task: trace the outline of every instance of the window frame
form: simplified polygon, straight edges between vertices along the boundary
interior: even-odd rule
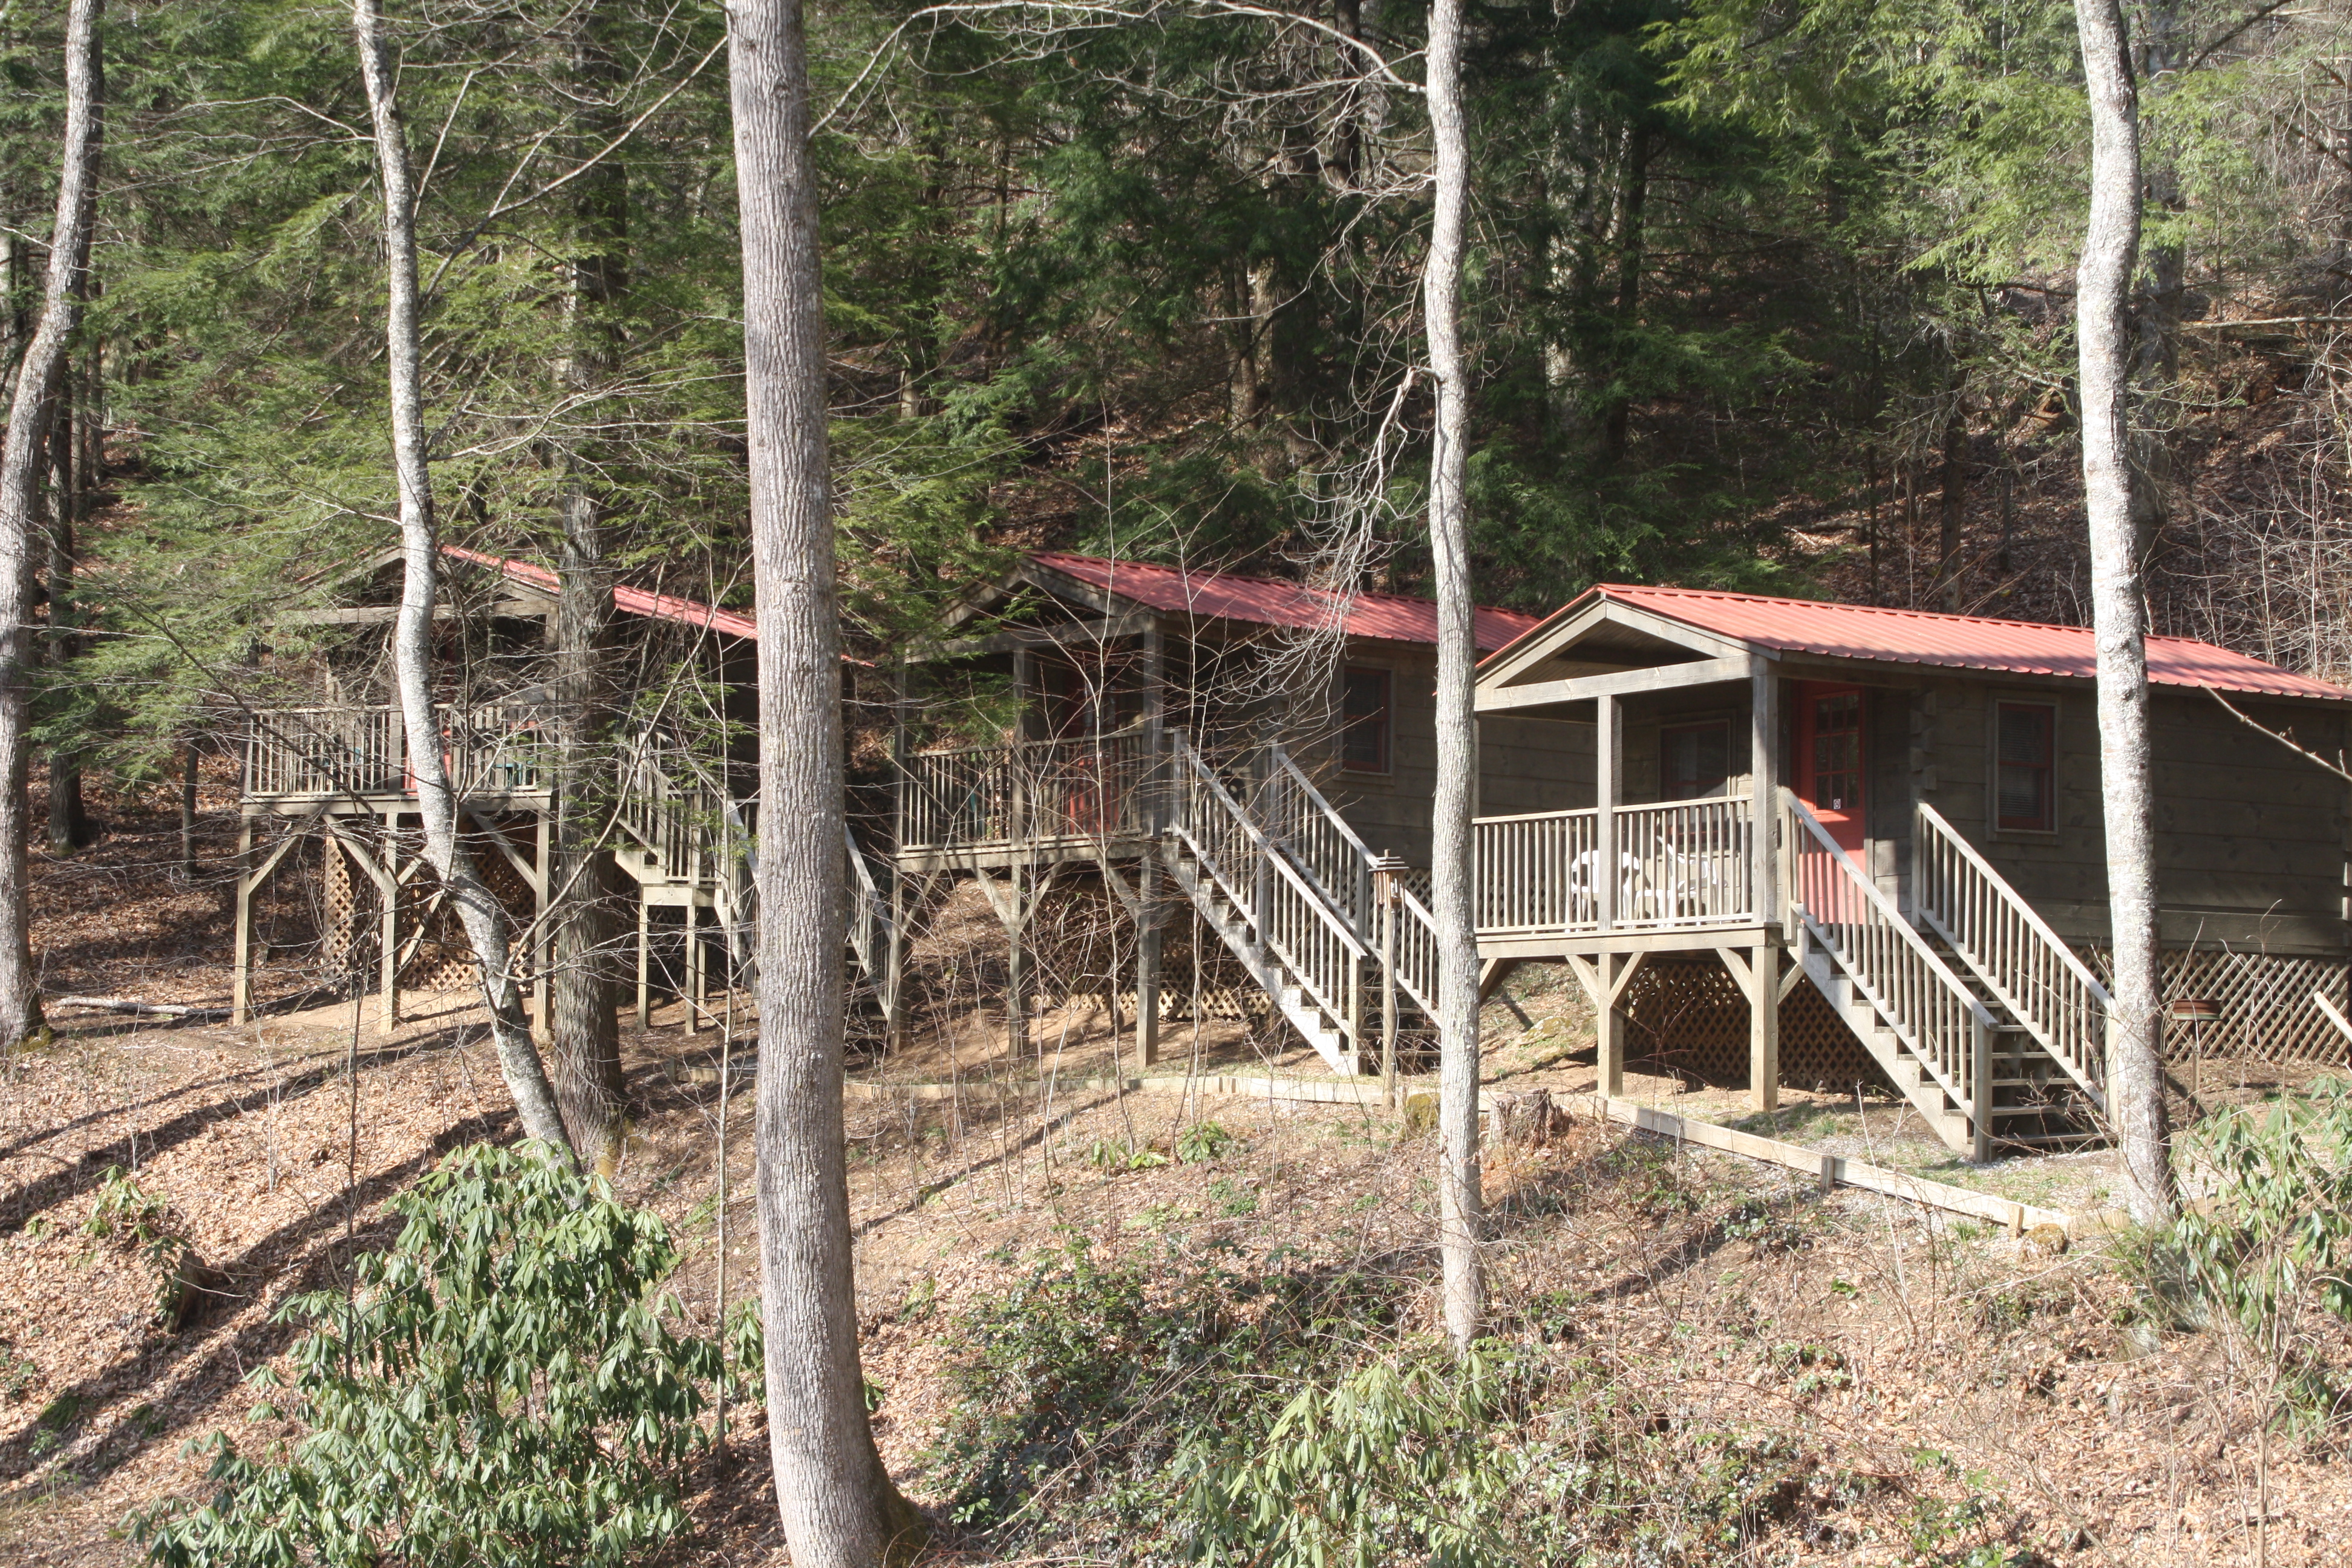
[[[1656,797],[1660,804],[1731,798],[1734,780],[1743,775],[1734,765],[1732,715],[1726,713],[1710,716],[1662,719],[1657,726],[1657,758]],[[1723,739],[1724,773],[1712,793],[1679,797],[1668,795],[1667,750],[1669,738],[1678,732],[1716,730]]]
[[[1337,712],[1339,721],[1334,748],[1341,772],[1363,777],[1393,777],[1395,750],[1397,672],[1388,665],[1348,660],[1339,668]],[[1377,731],[1379,739],[1379,766],[1360,766],[1350,759],[1349,738],[1352,723],[1347,713],[1349,678],[1360,674],[1376,675],[1381,682],[1381,698]]]
[[[1987,706],[1986,829],[1992,837],[2049,841],[2059,837],[2059,812],[2061,784],[2060,742],[2064,707],[2057,696],[2047,692],[1990,692]],[[2043,764],[2043,826],[2018,826],[2004,819],[2001,810],[2001,774],[2006,763],[2001,751],[2001,719],[2005,709],[2036,709],[2048,715],[2048,755]]]

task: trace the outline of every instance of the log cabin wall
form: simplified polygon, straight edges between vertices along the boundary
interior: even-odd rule
[[[2325,956],[2347,952],[2347,787],[2343,780],[2245,727],[2206,693],[2158,687],[2150,704],[2163,942],[2169,946]],[[2108,937],[2103,818],[2095,695],[2080,684],[1989,679],[1935,679],[1921,695],[1920,792],[2073,945],[2099,946]],[[2054,826],[2045,832],[2002,826],[1993,817],[1996,709],[2004,701],[2055,707]],[[2324,755],[2342,745],[2343,719],[2305,707],[2240,702],[2250,715],[2275,731],[2292,727]]]
[[[1334,806],[1375,853],[1401,856],[1414,868],[1429,867],[1432,839],[1430,819],[1435,787],[1435,653],[1427,647],[1360,639],[1349,643],[1334,679],[1344,682],[1346,670],[1376,670],[1387,675],[1391,703],[1386,770],[1351,769],[1337,739],[1341,696],[1335,690],[1327,706],[1301,702],[1292,726],[1300,757]],[[1591,805],[1594,780],[1592,724],[1491,715],[1479,720],[1478,815],[1504,815]]]

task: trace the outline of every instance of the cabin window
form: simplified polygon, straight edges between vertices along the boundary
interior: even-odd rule
[[[1391,772],[1392,728],[1391,704],[1392,673],[1385,668],[1351,666],[1343,668],[1340,750],[1342,765],[1349,772],[1383,773]]]
[[[2054,759],[2055,706],[2048,703],[2001,701],[1996,704],[1997,780],[1996,828],[2006,831],[2054,832]]]
[[[1672,726],[1662,729],[1660,740],[1662,799],[1671,801],[1707,798],[1721,795],[1728,774],[1728,725],[1718,721]]]

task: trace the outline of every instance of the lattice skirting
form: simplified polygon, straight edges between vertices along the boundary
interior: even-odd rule
[[[2199,998],[2220,1002],[2221,1017],[2193,1028],[2187,1024],[2167,1024],[2166,1055],[2183,1061],[2200,1047],[2206,1058],[2267,1062],[2310,1062],[2342,1065],[2352,1062],[2352,1047],[2311,999],[2316,991],[2351,1017],[2352,960],[2204,949],[2166,951],[2163,955],[2165,999]],[[2081,955],[2104,983],[2112,977],[2109,949],[2085,949]]]
[[[436,895],[439,881],[426,870],[412,873],[401,885],[397,931],[404,955],[398,982],[404,990],[434,991],[470,986],[477,979],[476,960],[453,906]],[[332,838],[322,832],[324,908],[328,961],[339,969],[363,976],[371,987],[379,971],[382,893],[371,877],[358,870]],[[506,910],[519,934],[532,918],[535,901],[530,885],[488,835],[475,828],[463,836],[478,869]],[[381,862],[383,837],[381,824],[347,823],[345,830],[360,837],[366,849]],[[422,833],[411,827],[398,835],[400,864],[405,868],[423,854]],[[527,857],[535,852],[528,833],[508,832],[509,841]],[[519,974],[528,969],[528,952],[515,954]]]
[[[1746,1083],[1748,1073],[1748,1005],[1738,985],[1720,962],[1712,958],[1653,960],[1633,979],[1627,995],[1629,1065],[1675,1070],[1710,1083]],[[1780,1082],[1790,1087],[1847,1089],[1857,1084],[1891,1088],[1873,1057],[1809,981],[1800,981],[1780,1005]]]

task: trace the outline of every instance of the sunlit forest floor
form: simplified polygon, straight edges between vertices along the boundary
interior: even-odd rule
[[[1847,1190],[1824,1198],[1801,1178],[1578,1119],[1539,1145],[1493,1149],[1486,1168],[1496,1333],[1555,1387],[1605,1391],[1577,1406],[1525,1410],[1507,1445],[1573,1427],[1628,1483],[1590,1510],[1608,1561],[1767,1563],[2252,1563],[2256,1453],[2248,1382],[2214,1338],[2150,1319],[2097,1243],[2067,1251]],[[383,1200],[460,1142],[513,1132],[491,1054],[465,997],[425,998],[388,1039],[359,1008],[355,1078],[348,1000],[268,1014],[251,1027],[61,1010],[57,1043],[10,1059],[0,1080],[0,1561],[45,1566],[136,1562],[124,1518],[157,1500],[202,1496],[205,1460],[187,1445],[222,1430],[254,1447],[288,1430],[247,1425],[247,1374],[286,1354],[291,1333],[271,1313],[293,1291],[332,1286],[351,1251],[387,1241]],[[919,1017],[917,1037],[959,1039],[955,1096],[861,1092],[847,1107],[861,1325],[881,1447],[899,1483],[940,1521],[939,1562],[1136,1561],[1090,1526],[1086,1444],[1045,1506],[1070,1521],[1060,1542],[971,1523],[973,1434],[996,1431],[970,1377],[977,1313],[1001,1313],[1083,1253],[1094,1279],[1131,1275],[1171,1297],[1212,1282],[1246,1319],[1256,1281],[1364,1310],[1316,1329],[1333,1375],[1367,1356],[1412,1353],[1435,1333],[1433,1140],[1371,1109],[1088,1086],[1110,1045],[1107,1016],[1085,999],[1035,1020],[1026,1060],[988,1055],[988,1013]],[[225,994],[226,927],[216,895],[103,863],[166,842],[125,832],[69,867],[43,865],[52,964],[77,964],[71,988],[210,1004]],[[620,1190],[662,1213],[688,1246],[676,1288],[689,1322],[708,1331],[720,1309],[719,1109],[712,1033],[688,1034],[673,1004],[627,1049],[637,1114]],[[782,1563],[758,1412],[733,1412],[726,1447],[692,1478],[694,1531],[667,1554],[680,1564]],[[174,1332],[153,1321],[154,1278],[142,1257],[82,1233],[107,1168],[119,1164],[161,1197],[218,1280],[217,1294]],[[2280,1438],[2269,1478],[2271,1562],[2334,1564],[2352,1532],[2352,1475],[2323,1439]],[[1531,1006],[1532,1031],[1496,1020],[1488,1075],[1500,1089],[1591,1088],[1591,1055],[1570,1011]],[[1939,1162],[1894,1104],[1793,1095],[1784,1136],[1852,1142],[1888,1163]],[[725,1289],[730,1301],[757,1287],[748,1081],[728,1116]],[[1232,1021],[1166,1038],[1163,1069],[1310,1071]],[[2033,1202],[2101,1202],[2105,1155],[2021,1164],[1986,1179],[2038,1182]],[[1741,1116],[1736,1090],[1635,1074],[1633,1095],[1726,1121]],[[862,1057],[856,1076],[885,1087],[940,1077],[913,1045],[907,1058]],[[293,966],[271,973],[264,996],[303,999]],[[1129,1431],[1160,1417],[1148,1400],[1112,1424]],[[141,968],[109,969],[107,931]]]

